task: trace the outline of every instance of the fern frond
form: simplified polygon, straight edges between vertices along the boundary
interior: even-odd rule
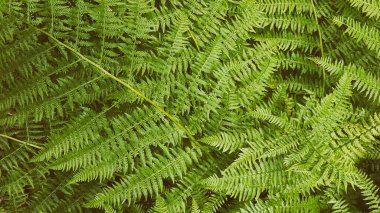
[[[268,15],[267,17],[263,18],[263,25],[264,27],[268,26],[270,30],[279,30],[281,31],[289,29],[295,32],[300,33],[311,33],[317,31],[317,27],[314,21],[309,17],[302,15],[295,16],[287,15]]]
[[[231,153],[235,151],[252,138],[251,133],[252,135],[251,131],[247,131],[247,133],[243,132],[222,132],[216,135],[210,136],[205,137],[200,139],[200,141],[209,145],[217,148],[223,152],[227,152]]]
[[[380,56],[379,0],[253,0],[191,0],[187,1],[173,0],[7,0],[0,3],[0,212],[147,212],[376,212],[380,209],[379,186],[380,89],[378,64]]]
[[[275,196],[265,201],[259,200],[255,204],[251,202],[239,211],[242,213],[257,212],[294,212],[298,211],[307,212],[320,212],[319,201],[320,197],[314,196],[306,198],[292,197],[285,200],[279,196],[275,197]]]
[[[377,212],[380,208],[380,198],[379,191],[380,191],[379,187],[374,184],[372,180],[367,177],[363,172],[359,172],[356,177],[357,179],[357,185],[361,190],[362,196],[363,194],[364,199],[369,206],[369,210],[372,212]]]
[[[377,29],[373,27],[367,25],[363,25],[356,21],[350,18],[340,17],[334,17],[333,22],[339,26],[343,26],[347,27],[345,31],[348,34],[359,42],[360,41],[364,43],[368,48],[370,50],[372,50],[376,52],[378,57],[380,57],[380,31]]]
[[[257,1],[257,6],[258,6],[263,9],[266,13],[267,14],[281,14],[294,13],[298,14],[303,13],[307,13],[311,14],[312,12],[312,7],[309,1],[303,0],[290,1],[288,0],[275,1],[271,0],[259,0],[261,1]]]
[[[315,62],[321,66],[325,67],[327,71],[328,71],[335,75],[341,75],[344,73],[349,73],[352,77],[355,82],[352,87],[358,91],[358,92],[363,93],[370,99],[378,104],[380,101],[380,89],[379,84],[380,80],[379,77],[374,74],[367,72],[361,67],[356,66],[353,64],[348,65],[344,65],[342,61],[332,62],[328,59],[314,59]]]
[[[368,16],[372,18],[379,19],[380,17],[380,12],[379,14],[380,9],[380,5],[379,2],[375,1],[365,0],[349,0],[350,4],[354,7],[355,7],[359,9]]]
[[[176,176],[182,176],[187,170],[187,166],[190,165],[199,158],[199,150],[187,150],[186,152],[182,150],[176,151],[173,150],[171,154],[167,153],[167,156],[158,156],[154,161],[143,168],[139,169],[137,173],[124,179],[120,182],[115,184],[111,187],[104,190],[103,193],[99,194],[86,205],[96,207],[101,207],[107,204],[117,205],[122,203],[127,200],[128,204],[142,197],[154,196],[163,189],[163,178],[171,178],[173,181]]]
[[[223,192],[236,198],[240,200],[248,200],[256,198],[260,196],[260,194],[266,190],[274,190],[277,188],[281,188],[286,182],[286,172],[284,169],[282,164],[271,160],[261,161],[253,164],[253,168],[240,168],[228,170],[224,173],[222,177],[212,176],[204,181],[203,184],[206,188],[208,188],[217,192]]]

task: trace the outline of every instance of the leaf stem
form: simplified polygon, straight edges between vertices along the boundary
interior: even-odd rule
[[[311,0],[311,3],[314,14],[315,21],[317,26],[317,29],[319,37],[319,43],[321,51],[321,57],[324,58],[324,51],[323,44],[322,35],[319,23],[318,22],[317,12],[314,4],[314,0]],[[323,83],[322,93],[324,94],[325,93],[326,81],[326,71],[324,67],[322,67]]]
[[[102,67],[73,48],[60,41],[52,35],[51,34],[32,25],[29,25],[38,31],[46,35],[60,45],[66,48],[72,52],[80,58],[85,61],[92,65],[96,68],[103,74],[116,81],[126,87],[131,91],[149,103],[159,111],[169,118],[178,128],[185,132],[185,133],[189,138],[192,142],[193,142],[200,148],[207,153],[207,151],[192,135],[177,119],[166,111],[152,100],[147,97],[141,92],[130,85],[126,82],[110,73]]]
[[[1,134],[0,133],[0,137],[3,137],[19,143],[33,147],[38,149],[42,149],[43,148],[37,145],[35,145],[29,142],[22,141],[20,140],[7,135]]]

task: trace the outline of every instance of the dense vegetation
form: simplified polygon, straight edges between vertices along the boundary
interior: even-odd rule
[[[0,7],[0,212],[260,212],[379,212],[380,206],[380,4],[378,0],[105,0],[2,0]]]

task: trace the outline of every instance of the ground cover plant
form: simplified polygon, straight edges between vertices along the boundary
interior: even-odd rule
[[[380,1],[374,0],[2,0],[0,7],[0,212],[279,212],[380,212],[380,78]]]

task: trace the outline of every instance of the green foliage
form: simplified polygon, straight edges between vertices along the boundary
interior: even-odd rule
[[[9,0],[0,3],[0,212],[270,212],[380,212],[380,69],[380,3],[376,0],[228,0],[112,0]]]

